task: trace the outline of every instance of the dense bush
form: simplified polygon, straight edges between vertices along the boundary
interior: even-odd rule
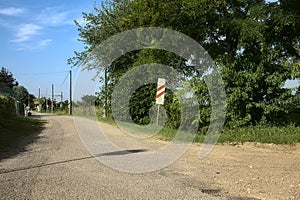
[[[154,119],[150,118],[155,116],[155,121],[157,114],[157,106],[155,102],[156,90],[156,84],[147,84],[137,89],[132,95],[129,101],[129,111],[131,119],[137,124],[144,125],[149,124],[152,120],[152,124]],[[161,118],[165,117],[165,123],[166,127],[176,129],[179,127],[180,123],[181,112],[179,103],[171,90],[167,88],[165,96],[165,104],[161,106],[161,110],[160,115]],[[164,108],[166,117],[162,110]]]
[[[12,97],[5,96],[1,96],[0,94],[0,117],[1,119],[6,118],[11,118],[9,117],[15,116],[16,112],[15,101]]]

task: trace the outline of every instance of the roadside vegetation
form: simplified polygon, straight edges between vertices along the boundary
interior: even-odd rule
[[[256,126],[240,128],[231,129],[225,128],[223,129],[217,143],[241,144],[247,142],[265,143],[280,144],[295,144],[300,142],[300,127],[291,124],[289,125],[280,127],[276,126]],[[164,140],[169,141],[173,139],[177,132],[177,130],[165,128],[154,137]],[[194,142],[203,142],[205,137],[205,132],[198,132],[195,136]]]
[[[42,128],[45,122],[44,121],[32,118],[26,118],[19,116],[15,116],[15,117],[0,119],[1,120],[0,129],[0,151],[2,151],[7,148],[12,147],[17,144],[25,137],[39,132]]]
[[[292,88],[285,87],[286,82],[292,80],[300,80],[300,20],[299,1],[295,0],[280,0],[273,2],[261,0],[205,1],[193,0],[164,1],[150,0],[112,0],[96,6],[93,13],[83,13],[84,24],[75,22],[78,27],[80,41],[84,43],[86,49],[81,52],[75,52],[75,56],[67,61],[73,66],[80,66],[95,47],[115,34],[141,27],[156,27],[172,29],[185,34],[200,44],[209,54],[217,66],[211,68],[212,73],[200,72],[196,70],[197,56],[191,55],[189,60],[183,58],[170,52],[155,48],[160,42],[152,40],[153,48],[147,48],[126,53],[107,65],[104,72],[100,71],[106,77],[98,77],[101,85],[92,102],[98,107],[97,113],[99,120],[109,122],[113,121],[112,112],[112,104],[115,100],[112,96],[112,92],[124,74],[138,66],[151,63],[160,63],[171,67],[181,74],[183,79],[187,80],[195,93],[199,106],[199,112],[191,124],[199,126],[195,141],[202,142],[210,122],[212,104],[209,89],[205,81],[212,77],[213,71],[218,69],[223,79],[226,93],[226,117],[224,127],[219,142],[258,142],[282,144],[290,144],[300,142],[300,88],[299,84]],[[147,125],[151,120],[149,109],[155,106],[155,98],[157,85],[153,83],[146,83],[132,93],[128,100],[130,117],[124,116],[124,123],[131,118],[136,124]],[[181,123],[185,121],[179,101],[167,83],[164,108],[167,115],[164,128],[158,135],[161,139],[171,140]],[[88,99],[82,99],[82,104],[77,106],[81,109]],[[118,105],[121,117],[123,109],[122,105]],[[149,69],[148,74],[155,76],[154,72]],[[79,112],[83,114],[87,110],[83,109]],[[94,66],[86,66],[88,70]],[[126,94],[130,90],[124,89]]]
[[[300,142],[300,127],[298,121],[300,118],[298,114],[293,116],[293,120],[298,122],[294,122],[279,125],[277,124],[270,124],[240,127],[230,127],[226,126],[224,127],[218,140],[218,143],[222,144],[226,143],[233,144],[241,144],[247,142],[265,143],[280,144],[288,144],[292,145]],[[165,126],[160,126],[158,127],[154,124],[144,129],[142,124],[139,128],[137,123],[133,124],[125,122],[118,122],[121,124],[122,130],[134,134],[139,135],[144,137],[143,133],[150,133],[156,130],[160,130],[157,134],[153,135],[153,139],[154,138],[166,141],[172,141],[179,130],[171,127]],[[113,117],[103,117],[102,107],[96,106],[89,106],[89,108],[85,107],[78,107],[75,115],[78,116],[88,118],[112,125],[117,126],[116,122],[114,121]],[[207,131],[208,127],[204,127],[198,130],[196,134],[192,134],[188,132],[183,132],[189,137],[193,137],[195,143],[201,143],[204,141]],[[145,126],[150,124],[144,124]]]
[[[14,76],[3,67],[0,73],[0,83],[1,87],[0,92],[0,151],[13,146],[19,142],[23,138],[29,135],[36,133],[41,130],[44,123],[44,121],[32,118],[24,118],[24,107],[21,107],[22,103],[28,100],[28,93],[26,89],[22,86],[18,86],[18,84],[13,77]]]

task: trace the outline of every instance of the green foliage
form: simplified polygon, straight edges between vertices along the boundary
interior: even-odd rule
[[[26,88],[22,86],[19,86],[19,84],[13,76],[14,75],[5,68],[3,66],[0,72],[0,94],[1,94],[5,96],[13,97],[16,101],[18,101],[23,104],[23,103],[28,104],[28,96],[32,108],[33,106],[34,108],[33,100],[35,97],[31,94],[29,94]]]
[[[148,84],[142,86],[133,93],[129,101],[129,111],[131,118],[136,124],[145,125],[149,124],[151,122],[150,109],[155,106],[155,100],[157,84]],[[165,102],[163,106],[165,110],[167,117],[165,121],[165,126],[170,128],[177,129],[180,124],[180,120],[181,112],[179,103],[174,96],[173,92],[167,88],[165,95]],[[152,115],[155,116],[157,115],[157,108],[152,110],[153,111]],[[162,114],[159,115],[163,116]]]
[[[7,95],[12,96],[13,94],[12,88],[15,86],[19,85],[18,84],[13,76],[13,74],[6,69],[7,68],[2,67],[0,73],[0,94],[5,95]]]
[[[62,102],[56,102],[55,106],[54,107],[54,113],[58,115],[68,115],[69,113],[68,102],[70,101],[66,100]],[[43,109],[46,109],[42,106],[44,105],[42,103],[45,101],[41,101],[44,99],[41,99],[40,101]]]
[[[29,94],[26,88],[22,86],[14,86],[13,88],[14,96],[18,102],[19,101],[21,103],[25,103],[27,106]]]
[[[187,0],[169,1],[145,0],[114,0],[103,3],[101,9],[95,8],[95,14],[83,13],[83,18],[87,22],[83,27],[77,23],[80,39],[86,46],[85,51],[76,54],[68,62],[78,66],[96,46],[111,36],[117,33],[139,27],[164,27],[179,31],[189,36],[201,44],[215,61],[217,66],[220,70],[224,81],[227,95],[227,112],[226,125],[231,128],[244,127],[256,125],[266,125],[270,123],[280,124],[279,118],[285,113],[289,113],[297,107],[299,98],[292,94],[292,90],[283,88],[285,80],[299,78],[299,45],[300,19],[299,10],[295,9],[296,1],[289,1],[283,0],[269,4],[263,0],[243,0],[221,1]],[[188,77],[198,99],[199,107],[199,113],[194,122],[199,124],[201,129],[209,125],[211,110],[211,98],[205,80],[213,75],[209,74],[197,74],[192,64],[188,64],[185,60],[174,54],[160,50],[148,49],[134,51],[122,56],[105,68],[105,83],[102,79],[102,90],[98,93],[99,105],[106,106],[106,111],[111,112],[111,95],[114,88],[122,76],[129,70],[146,63],[161,63],[172,67],[182,74]],[[146,124],[150,122],[149,109],[153,104],[155,92],[154,86],[145,85],[133,94],[130,101],[130,113],[135,123]],[[174,128],[178,127],[181,119],[181,112],[180,107],[175,96],[167,95],[165,107],[168,117],[167,126]]]
[[[7,118],[1,119],[0,126],[0,151],[5,150],[6,148],[14,146],[17,143],[24,137],[37,132],[38,131],[40,131],[45,123],[45,121],[30,118],[18,117],[10,117],[12,118]]]
[[[284,126],[253,126],[242,128],[228,129],[224,129],[218,141],[220,143],[224,143],[237,142],[241,143],[250,142],[271,143],[276,144],[292,144],[299,143],[300,141],[300,127],[296,127],[295,125],[291,124],[290,125]]]
[[[294,144],[300,142],[300,128],[292,124],[281,126],[250,126],[242,128],[225,128],[222,132],[218,141],[218,143],[236,143],[255,142],[262,143],[285,144]],[[170,141],[174,138],[178,130],[167,128],[162,129],[155,137],[163,140]],[[203,142],[205,137],[206,129],[204,128],[195,135],[194,142]]]
[[[113,121],[112,117],[103,117],[103,107],[97,106],[96,108],[95,106],[95,111],[98,121],[105,123],[111,124],[112,125],[116,125],[114,119]]]
[[[149,110],[151,107],[155,105],[156,86],[153,84],[149,84],[141,87],[134,92],[131,97],[129,101],[129,112],[132,120],[137,124],[145,125],[150,123],[151,119],[150,120]]]
[[[97,105],[97,97],[93,95],[85,95],[81,97],[81,102],[77,102],[87,106],[93,106]]]
[[[1,87],[7,87],[12,90],[13,86],[17,86],[18,85],[18,81],[17,83],[16,80],[13,76],[13,74],[6,69],[7,68],[2,67],[0,73],[0,79],[1,89],[4,89]]]
[[[5,96],[1,96],[0,94],[0,121],[1,121],[6,118],[10,118],[16,115],[16,112],[15,99],[11,98],[13,97]],[[2,122],[0,122],[0,123],[4,123]]]

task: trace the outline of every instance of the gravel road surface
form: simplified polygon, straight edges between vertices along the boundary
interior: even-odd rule
[[[0,169],[0,176],[1,184],[0,189],[1,199],[219,199],[221,198],[202,192],[202,189],[210,189],[200,181],[171,170],[165,169],[151,173],[141,174],[133,174],[121,172],[107,167],[91,156],[82,144],[74,127],[73,118],[65,116],[40,115],[41,118],[48,121],[44,129],[32,143],[23,148],[21,152],[14,156],[1,160]],[[27,141],[32,138],[26,138]]]
[[[294,146],[282,146],[257,144],[231,145],[217,145],[211,153],[201,161],[198,156],[200,144],[193,144],[182,157],[169,166],[155,172],[136,174],[122,172],[105,166],[90,154],[83,145],[77,133],[72,117],[40,114],[34,116],[48,121],[43,130],[36,135],[25,138],[18,148],[10,152],[5,152],[0,155],[0,199],[230,199],[234,200],[267,199],[300,199],[300,148],[298,144]],[[134,143],[134,139],[126,139],[116,127],[101,123],[100,125],[114,142],[126,150],[136,149],[140,146]],[[150,139],[148,143],[148,151],[164,146],[166,142]],[[118,152],[111,152],[111,156],[123,156]]]

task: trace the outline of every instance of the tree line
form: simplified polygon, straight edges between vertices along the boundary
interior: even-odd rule
[[[19,84],[16,80],[13,75],[7,68],[3,67],[2,66],[0,73],[0,94],[13,97],[18,101],[23,104],[28,104],[28,98],[31,103],[35,97],[31,94],[29,94],[28,90],[23,86],[19,85]]]
[[[75,52],[75,56],[68,60],[69,65],[80,66],[94,48],[110,37],[118,33],[140,27],[158,27],[171,29],[186,34],[204,47],[215,62],[224,82],[227,98],[227,106],[226,127],[239,127],[262,124],[281,124],[289,121],[285,118],[292,113],[300,113],[299,99],[300,88],[283,88],[287,80],[298,79],[300,75],[300,5],[298,0],[281,0],[274,2],[269,2],[262,0],[222,0],[218,1],[198,0],[169,0],[165,1],[151,0],[112,0],[103,2],[100,6],[95,6],[93,13],[83,13],[84,26],[75,21],[78,28],[80,40],[85,46],[85,50],[81,52]],[[179,56],[172,53],[156,49],[143,49],[130,52],[118,58],[107,67],[105,82],[98,94],[98,104],[105,107],[106,112],[111,113],[112,91],[122,76],[129,70],[142,64],[151,63],[161,63],[172,67],[181,73],[192,77],[189,81],[197,95],[199,107],[199,113],[194,123],[198,123],[200,128],[208,125],[210,121],[211,108],[210,95],[205,81],[200,77],[204,74],[197,74],[192,64]],[[150,121],[149,109],[155,102],[156,84],[149,84],[141,87],[133,94],[130,100],[130,114],[135,123],[146,124]],[[176,99],[169,90],[166,96],[166,102],[165,107],[168,117],[167,125],[173,128],[179,127],[181,109]]]
[[[32,94],[30,94],[28,90],[23,86],[19,85],[18,81],[14,78],[13,74],[7,68],[3,67],[2,66],[0,73],[0,95],[13,98],[12,102],[9,103],[14,106],[15,106],[15,102],[13,101],[17,101],[23,108],[23,105],[30,106],[31,109],[35,109],[34,99],[35,100],[37,101],[37,98]],[[46,99],[46,97],[42,97],[39,99],[40,105],[41,105],[43,110],[46,111],[46,102],[47,102],[49,109],[51,105],[51,99],[49,98]],[[67,102],[63,102],[63,108],[67,108]],[[60,105],[56,105],[57,108]]]

